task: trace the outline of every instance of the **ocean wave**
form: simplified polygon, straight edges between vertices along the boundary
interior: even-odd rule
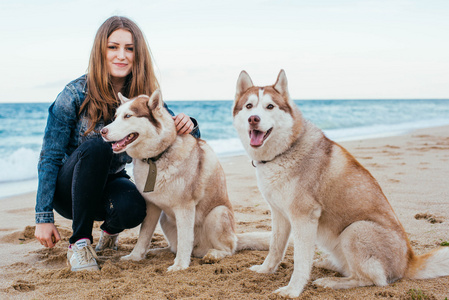
[[[244,149],[240,139],[236,138],[232,138],[230,139],[206,140],[207,142],[218,156],[228,156],[232,155],[245,154]]]
[[[396,124],[383,124],[368,126],[324,130],[325,135],[338,142],[359,139],[363,139],[390,136],[403,134],[409,131],[421,128],[441,126],[449,124],[449,119],[435,119],[433,120],[426,120]],[[39,157],[39,151],[24,147],[21,147],[8,155],[4,153],[0,159],[0,169],[3,171],[0,174],[0,183],[18,181],[28,180],[37,178],[37,165]],[[245,154],[245,151],[240,140],[235,132],[235,137],[218,139],[205,139],[219,157]]]
[[[350,140],[399,135],[415,129],[449,124],[449,100],[302,100],[294,101],[301,109],[304,117],[323,129],[328,137],[338,142]],[[25,181],[37,182],[37,165],[43,137],[49,103],[45,104],[0,104],[0,137],[3,143],[0,147],[0,198],[5,185],[34,186],[35,184],[24,184]],[[184,112],[196,118],[200,126],[202,136],[220,157],[246,154],[243,147],[232,124],[232,101],[183,101],[169,103],[169,107],[176,112]],[[19,188],[18,193],[23,191]]]
[[[0,183],[5,182],[19,181],[33,179],[37,178],[37,165],[39,157],[39,151],[35,151],[28,148],[19,148],[13,152],[9,155],[3,155],[0,159],[0,170],[3,170],[0,174]]]

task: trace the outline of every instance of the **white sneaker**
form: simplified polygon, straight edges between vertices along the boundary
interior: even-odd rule
[[[118,238],[119,234],[109,234],[103,230],[102,229],[100,238],[97,244],[95,249],[97,252],[102,251],[108,249],[117,250],[118,248]]]
[[[69,247],[67,255],[68,263],[71,267],[71,271],[90,270],[99,270],[97,262],[98,257],[93,249],[92,250],[90,239],[82,239],[73,244]]]

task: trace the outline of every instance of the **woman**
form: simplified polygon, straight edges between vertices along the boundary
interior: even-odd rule
[[[126,163],[131,163],[131,158],[125,154],[113,154],[111,145],[102,140],[99,131],[110,122],[118,105],[118,91],[129,98],[143,94],[150,95],[159,86],[154,73],[150,53],[143,34],[136,24],[127,18],[115,16],[106,20],[98,30],[91,53],[87,74],[69,83],[50,107],[38,168],[39,174],[39,182],[36,203],[36,224],[35,237],[46,247],[52,248],[61,238],[54,224],[53,208],[62,216],[72,220],[73,235],[69,239],[70,246],[67,255],[72,271],[83,270],[98,270],[96,255],[92,248],[92,230],[94,220],[104,221],[101,227],[101,237],[96,247],[97,252],[108,248],[117,249],[117,236],[122,230],[138,226],[145,218],[145,201],[129,178],[124,169]],[[190,134],[199,137],[199,130],[195,120],[183,114],[173,117],[179,134]],[[170,113],[174,114],[165,106]]]

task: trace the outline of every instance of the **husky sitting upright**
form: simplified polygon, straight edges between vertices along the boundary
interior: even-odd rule
[[[402,277],[421,279],[449,275],[449,247],[441,248],[428,254],[417,256],[412,251],[407,235],[376,180],[358,161],[342,147],[325,136],[320,129],[304,119],[295,103],[290,99],[285,72],[281,70],[274,86],[255,87],[245,70],[239,76],[233,111],[234,125],[247,152],[255,165],[259,189],[271,207],[273,230],[269,253],[262,265],[252,266],[252,270],[261,273],[275,273],[284,255],[290,233],[292,233],[294,244],[294,270],[288,286],[278,289],[276,293],[289,297],[298,297],[309,279],[316,242],[329,255],[329,259],[316,265],[342,273],[343,277],[322,278],[314,281],[315,285],[338,289],[372,285],[384,286]]]
[[[247,234],[236,235],[233,209],[228,198],[224,172],[214,152],[205,142],[190,135],[178,135],[172,117],[164,107],[160,91],[156,90],[150,97],[142,95],[130,100],[119,94],[122,104],[117,110],[115,120],[101,131],[104,141],[113,142],[112,148],[115,153],[126,151],[133,159],[133,170],[136,186],[147,202],[147,214],[141,226],[138,242],[131,253],[123,259],[140,260],[144,258],[150,246],[152,236],[159,219],[163,232],[169,243],[169,249],[177,254],[174,263],[168,270],[173,271],[185,269],[189,266],[191,253],[197,257],[203,257],[206,261],[214,262],[243,248],[268,249],[267,235]]]

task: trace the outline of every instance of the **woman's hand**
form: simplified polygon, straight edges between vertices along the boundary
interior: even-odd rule
[[[42,245],[49,248],[53,248],[57,242],[61,239],[58,231],[54,223],[38,223],[40,224],[36,224],[35,233],[35,237],[39,240]]]
[[[175,123],[176,128],[177,132],[178,135],[187,134],[188,134],[193,131],[194,125],[189,116],[188,116],[183,113],[181,113],[176,116],[172,117]]]

